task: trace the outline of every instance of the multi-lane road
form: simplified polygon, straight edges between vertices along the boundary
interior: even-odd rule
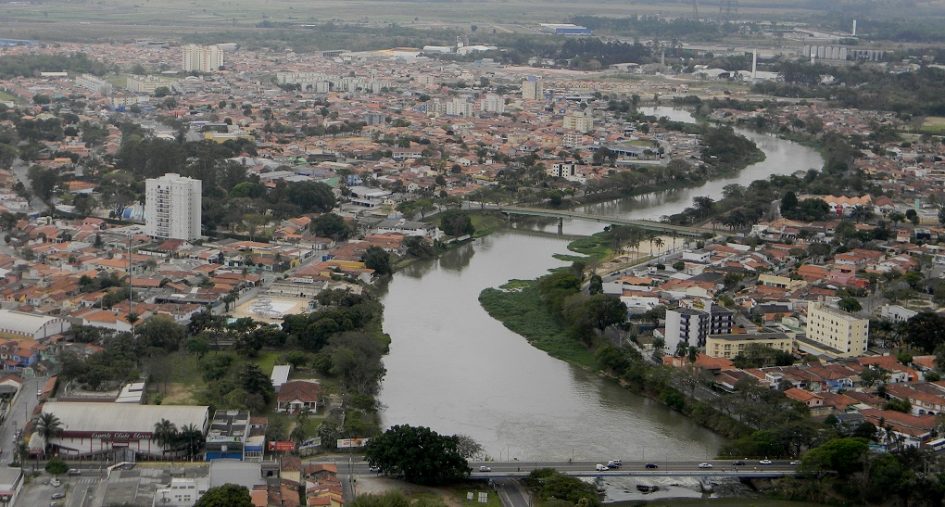
[[[796,472],[796,463],[786,460],[775,460],[768,464],[761,464],[759,459],[751,460],[676,461],[624,461],[621,467],[604,471],[597,470],[597,464],[606,465],[609,460],[573,462],[470,462],[471,478],[492,479],[527,476],[533,470],[544,468],[553,468],[564,474],[576,476],[600,477],[615,476],[692,476],[703,477],[714,476],[769,477],[792,475]],[[361,461],[359,456],[358,461],[336,461],[339,473],[355,475],[374,475],[368,462]],[[712,467],[699,467],[704,463],[708,463]]]

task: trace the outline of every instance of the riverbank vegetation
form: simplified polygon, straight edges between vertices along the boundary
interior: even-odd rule
[[[583,507],[600,507],[601,499],[593,483],[583,481],[579,478],[565,475],[551,468],[533,470],[523,481],[525,484],[543,505],[571,505]]]

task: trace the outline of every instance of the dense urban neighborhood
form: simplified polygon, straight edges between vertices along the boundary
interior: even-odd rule
[[[0,499],[5,505],[320,506],[595,506],[604,503],[671,505],[680,499],[776,501],[789,505],[941,505],[945,498],[945,124],[945,76],[938,32],[917,18],[907,33],[873,11],[784,19],[719,1],[717,16],[694,2],[662,12],[574,13],[560,20],[425,24],[362,20],[305,22],[280,10],[248,25],[239,14],[224,22],[234,30],[162,35],[115,21],[114,35],[87,34],[102,22],[82,21],[74,34],[51,34],[64,5],[51,5],[36,29],[36,6],[9,4],[17,24],[1,22],[0,83]]]

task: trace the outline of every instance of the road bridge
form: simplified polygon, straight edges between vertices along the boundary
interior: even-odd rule
[[[773,478],[796,475],[797,461],[776,460],[763,465],[760,460],[732,460],[674,461],[657,460],[651,461],[624,461],[622,467],[606,470],[596,470],[597,464],[606,464],[608,460],[597,461],[571,461],[525,462],[521,461],[503,462],[485,462],[473,461],[469,462],[470,478],[483,480],[527,477],[535,469],[552,468],[563,474],[578,477],[617,477],[624,476],[647,477],[699,477]],[[379,472],[371,472],[369,463],[362,461],[337,461],[338,473],[354,475],[375,475]]]
[[[619,217],[599,215],[569,210],[563,210],[510,206],[487,206],[483,209],[492,209],[508,215],[515,215],[557,218],[561,220],[567,218],[609,223],[619,225],[635,227],[656,232],[696,237],[700,237],[707,233],[714,235],[716,231],[710,228],[677,225],[650,220],[628,219]]]

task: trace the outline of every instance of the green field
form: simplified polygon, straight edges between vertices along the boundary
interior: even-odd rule
[[[933,134],[945,134],[945,117],[935,116],[925,117],[919,132]]]

